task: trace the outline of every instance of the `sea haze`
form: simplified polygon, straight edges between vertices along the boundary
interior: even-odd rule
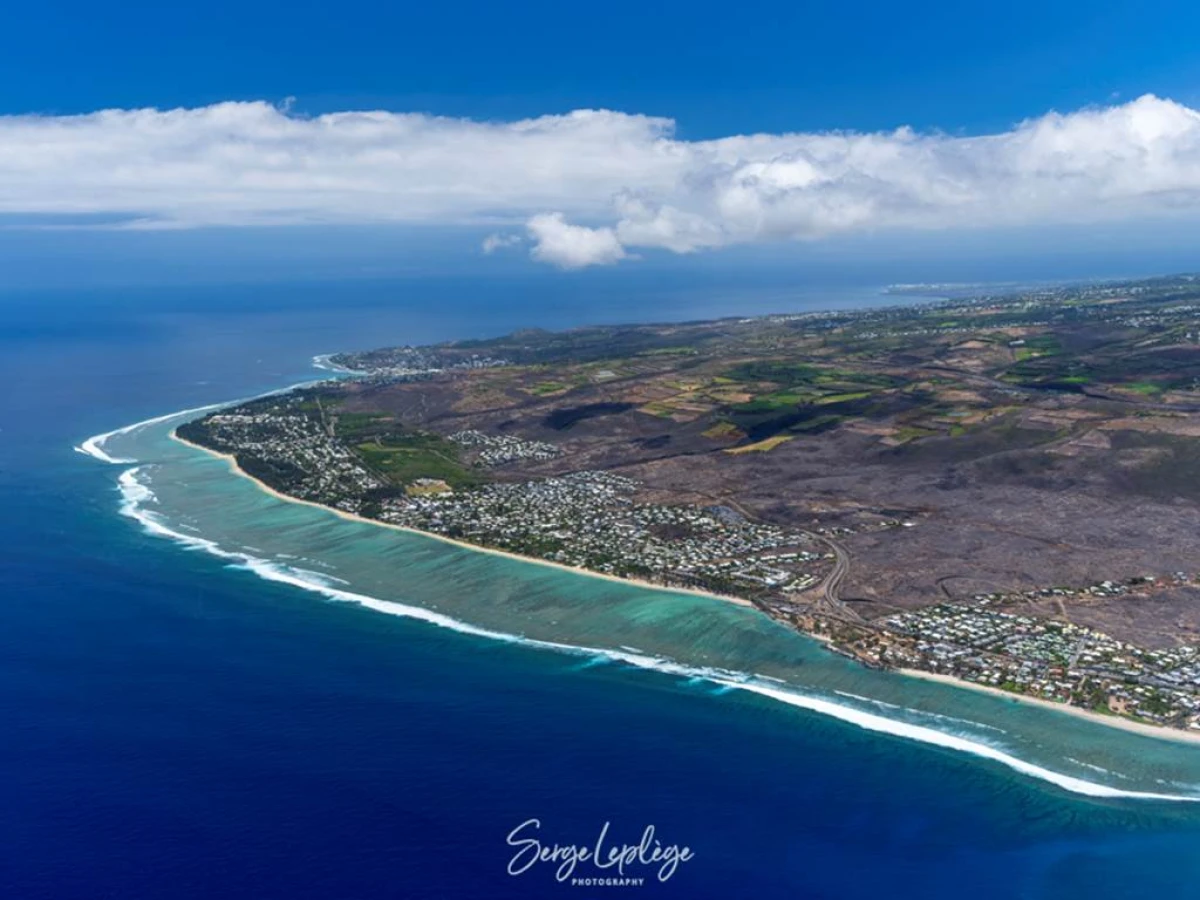
[[[0,532],[6,618],[0,641],[6,853],[0,856],[0,892],[13,897],[530,897],[567,893],[545,869],[509,877],[506,835],[527,818],[540,818],[546,840],[590,844],[607,820],[614,839],[635,841],[651,823],[665,842],[688,844],[696,855],[668,882],[639,889],[658,896],[729,897],[1187,897],[1200,874],[1200,804],[1090,797],[956,749],[870,732],[852,723],[707,680],[462,633],[265,579],[253,567],[149,535],[136,519],[120,515],[122,470],[73,451],[86,437],[153,416],[275,389],[313,377],[311,356],[340,349],[491,334],[519,327],[735,315],[877,302],[877,285],[801,286],[773,283],[749,292],[721,282],[694,293],[648,283],[557,281],[553,277],[488,283],[446,279],[327,285],[35,293],[0,297]],[[445,556],[381,545],[374,584],[458,619],[487,609],[486,592],[502,584],[509,599],[529,599],[531,638],[554,591],[571,593],[584,579],[551,583],[466,550]],[[193,544],[239,503],[263,502],[215,460],[171,457],[178,449],[146,440],[141,473],[161,493],[159,514],[192,487]],[[352,565],[340,534],[333,560],[295,560],[336,590]],[[1194,769],[1197,749],[1151,741],[1165,768]],[[314,521],[289,509],[270,553]],[[644,651],[687,653],[650,622]],[[749,621],[718,610],[755,640],[743,653],[763,652]],[[782,638],[774,664],[782,668],[795,645]],[[1108,746],[1114,759],[1129,736],[1113,732]],[[578,619],[595,637],[612,622]],[[798,667],[826,665],[804,647]],[[1162,793],[1186,793],[1191,784],[1160,784]],[[847,667],[845,687],[863,687]]]

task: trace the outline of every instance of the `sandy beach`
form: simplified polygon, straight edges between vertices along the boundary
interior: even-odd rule
[[[1175,741],[1200,744],[1200,732],[1184,731],[1179,729],[1139,723],[1114,715],[1106,715],[1063,703],[1015,693],[942,674],[912,669],[898,669],[899,674],[998,696],[1021,703],[1039,706],[1111,727],[1151,737]]]
[[[280,500],[312,507],[326,511],[347,520],[422,536],[473,551],[504,557],[522,562],[553,568],[579,575],[671,593],[693,595],[750,608],[755,608],[753,603],[745,599],[687,588],[668,586],[643,580],[610,575],[534,557],[530,557],[451,538],[434,533],[369,518],[321,504],[284,494],[242,469],[233,455],[213,450],[186,440],[172,430],[170,437],[177,442],[225,461],[235,473],[250,480],[262,491]]]

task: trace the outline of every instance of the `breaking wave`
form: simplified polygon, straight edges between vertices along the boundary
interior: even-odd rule
[[[104,446],[111,438],[127,435],[145,428],[187,415],[209,411],[230,404],[224,403],[216,403],[203,406],[187,409],[148,419],[88,438],[75,447],[75,451],[110,464],[125,465],[137,463],[136,459],[114,457],[104,450]]]
[[[312,362],[314,367],[339,374],[348,375],[361,375],[363,372],[336,364],[332,362],[332,356],[336,354],[321,354],[313,357]]]
[[[839,690],[834,692],[840,696],[871,704],[879,708],[888,709],[925,716],[944,721],[957,723],[1000,733],[1006,733],[1004,729],[971,720],[929,711],[917,710],[870,697]]]
[[[86,455],[106,463],[118,465],[131,465],[137,463],[137,459],[114,457],[104,449],[105,444],[113,438],[131,434],[148,427],[164,423],[174,419],[248,402],[252,399],[273,396],[317,384],[321,380],[309,380],[254,396],[219,402],[173,412],[144,420],[87,438],[74,448],[76,452]]]
[[[858,726],[867,730],[907,738],[999,762],[1018,772],[1049,782],[1071,792],[1093,797],[1200,802],[1200,796],[1124,790],[1053,771],[1026,761],[994,746],[920,725],[906,723],[838,704],[828,700],[751,682],[744,682],[731,686],[772,698],[780,702],[821,713]]]

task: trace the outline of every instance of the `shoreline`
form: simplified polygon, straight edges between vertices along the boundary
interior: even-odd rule
[[[667,586],[648,581],[603,573],[473,543],[422,530],[370,518],[312,501],[291,496],[279,491],[242,469],[233,455],[202,446],[181,437],[173,428],[169,435],[172,440],[225,461],[234,473],[249,480],[261,491],[286,502],[295,503],[326,511],[346,520],[390,529],[429,538],[461,548],[494,555],[525,563],[540,565],[575,574],[658,591],[702,597],[756,610],[755,604],[742,598],[708,592],[697,589]]]
[[[753,603],[745,599],[686,588],[674,588],[642,580],[606,574],[472,543],[405,526],[373,519],[318,503],[284,494],[242,469],[233,455],[202,446],[181,437],[172,429],[168,437],[178,443],[224,461],[234,473],[249,480],[259,490],[281,501],[308,506],[331,513],[345,520],[389,529],[432,539],[460,548],[502,557],[520,562],[543,566],[579,575],[657,591],[697,596],[760,611]],[[1113,715],[1106,715],[1061,702],[1014,693],[943,674],[907,668],[889,670],[899,675],[978,692],[1067,714],[1086,721],[1140,735],[1179,743],[1200,745],[1200,732],[1191,732],[1176,728],[1139,723]],[[812,634],[797,629],[797,633],[819,642],[832,652],[837,652],[835,643],[828,636]]]
[[[1115,715],[1107,715],[1062,702],[1016,693],[943,674],[908,668],[893,669],[899,674],[932,682],[979,692],[1025,704],[1058,711],[1095,723],[1141,735],[1183,743],[1200,744],[1200,732],[1187,731],[1177,728],[1140,723]]]

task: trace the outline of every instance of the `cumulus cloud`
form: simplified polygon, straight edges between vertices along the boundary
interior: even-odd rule
[[[616,263],[627,255],[612,228],[591,228],[567,223],[561,213],[535,215],[528,221],[527,228],[535,243],[531,254],[535,259],[566,269],[571,269]]]
[[[763,240],[810,239],[869,230],[1011,227],[1034,223],[1090,223],[1169,213],[1200,213],[1200,113],[1170,100],[1147,96],[1122,105],[1043,115],[996,134],[968,138],[915,131],[758,134],[699,141],[677,140],[671,120],[605,111],[582,111],[513,122],[486,122],[387,112],[348,112],[306,118],[264,103],[225,103],[197,109],[104,111],[82,116],[0,116],[0,215],[106,217],[140,228],[389,222],[525,226],[535,259],[566,268],[615,263],[643,247],[682,253]],[[483,241],[486,253],[515,244],[513,232],[502,231]]]

